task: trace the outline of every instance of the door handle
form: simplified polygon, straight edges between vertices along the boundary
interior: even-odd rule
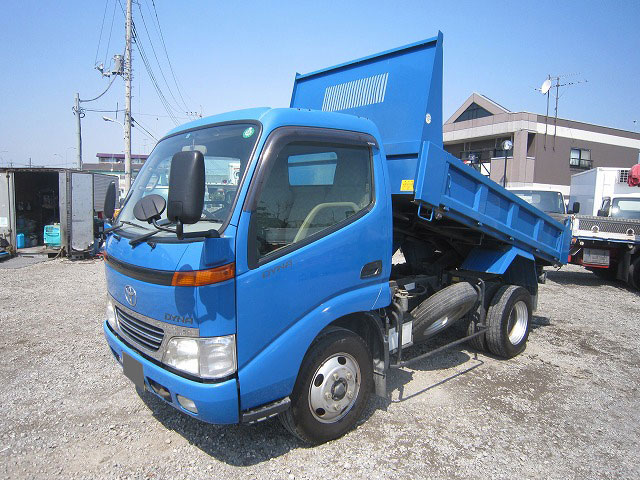
[[[366,264],[362,267],[360,277],[362,279],[376,277],[382,273],[382,260],[377,260]]]

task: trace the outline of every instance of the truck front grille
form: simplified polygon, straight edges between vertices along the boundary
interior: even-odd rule
[[[152,351],[157,351],[161,346],[164,336],[164,330],[141,320],[125,312],[116,307],[117,316],[120,329],[125,335],[138,344]]]
[[[593,231],[595,226],[598,232],[602,232],[629,235],[640,235],[640,221],[624,219],[612,220],[614,219],[607,219],[604,217],[594,217],[582,218],[578,217],[578,230],[589,230]]]

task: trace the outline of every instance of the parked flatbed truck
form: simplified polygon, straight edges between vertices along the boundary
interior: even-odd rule
[[[629,178],[632,174],[630,170],[608,167],[599,167],[571,176],[571,201],[573,206],[577,204],[580,214],[575,216],[572,223],[572,242],[569,259],[570,263],[581,265],[598,275],[607,279],[624,281],[631,287],[640,290],[640,186],[629,184]]]
[[[424,357],[407,358],[407,347],[430,338],[457,321],[464,322],[468,335],[453,343],[467,342],[507,359],[524,351],[538,294],[536,266],[566,263],[571,230],[442,150],[442,34],[430,39],[309,74],[296,76],[290,108],[242,110],[200,119],[172,130],[158,143],[142,169],[106,239],[106,275],[109,294],[104,332],[113,354],[137,388],[150,391],[180,411],[204,421],[218,424],[251,423],[278,415],[288,430],[307,442],[318,443],[337,438],[353,427],[362,413],[371,391],[386,397],[386,377],[390,369],[403,367]],[[207,193],[218,188],[210,171],[227,168],[231,161],[239,164],[239,182],[223,204],[212,202]],[[401,249],[407,263],[392,266],[392,255]]]

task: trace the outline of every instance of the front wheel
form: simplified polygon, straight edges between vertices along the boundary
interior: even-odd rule
[[[316,444],[321,443],[340,437],[353,428],[365,408],[373,386],[372,357],[366,344],[361,337],[346,329],[336,328],[327,332],[316,339],[305,356],[291,398],[291,407],[280,415],[281,421],[287,430],[305,442]]]
[[[511,358],[524,351],[530,330],[532,313],[532,302],[531,295],[525,288],[513,285],[505,285],[498,290],[492,299],[486,318],[487,330],[485,339],[488,349],[494,354],[506,358]]]

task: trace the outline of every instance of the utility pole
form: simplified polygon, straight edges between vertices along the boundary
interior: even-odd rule
[[[75,97],[75,101],[74,112],[76,116],[77,130],[77,168],[82,171],[82,148],[81,125],[81,118],[83,114],[80,108],[80,100],[79,93],[76,93]]]
[[[559,93],[560,81],[560,77],[556,77],[556,86],[555,84],[556,89],[555,110],[554,130],[553,149],[555,151],[556,142],[557,130],[558,108]]]
[[[131,187],[131,88],[132,66],[132,48],[131,44],[132,38],[132,0],[127,0],[126,17],[126,43],[124,71],[125,81],[125,109],[124,130],[125,152],[125,196]]]

